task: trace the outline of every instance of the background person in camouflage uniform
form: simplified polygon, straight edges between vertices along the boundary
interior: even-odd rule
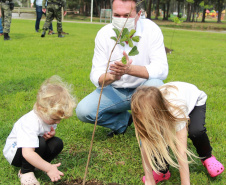
[[[40,32],[39,28],[41,19],[43,14],[46,16],[46,15],[42,10],[42,4],[43,0],[30,0],[31,4],[31,9],[35,4],[36,12],[36,17],[35,30],[36,32]],[[52,24],[50,24],[49,31],[48,35],[49,34],[50,35],[54,34]]]
[[[10,32],[10,28],[12,16],[12,12],[14,5],[12,0],[0,0],[1,4],[1,9],[2,19],[2,23],[4,36],[4,40],[10,40],[9,34]]]
[[[43,0],[42,6],[44,14],[46,11],[46,19],[45,23],[43,27],[43,32],[41,36],[41,37],[45,37],[46,31],[48,30],[49,26],[54,18],[54,16],[57,20],[57,25],[58,37],[65,37],[62,34],[63,30],[62,29],[62,18],[61,7],[63,7],[64,12],[64,16],[65,16],[67,12],[66,9],[66,0],[48,0],[47,7],[47,11],[45,7],[46,1],[47,0]]]

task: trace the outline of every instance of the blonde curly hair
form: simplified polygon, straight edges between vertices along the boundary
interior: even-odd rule
[[[45,81],[41,86],[38,92],[37,96],[37,100],[33,108],[36,113],[42,118],[48,120],[52,119],[49,117],[53,116],[59,119],[63,119],[71,117],[76,106],[77,102],[76,103],[76,98],[71,94],[72,90],[72,85],[68,85],[67,83],[63,82],[61,78],[59,76],[55,75]]]

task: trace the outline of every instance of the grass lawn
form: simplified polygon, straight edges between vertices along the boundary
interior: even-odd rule
[[[63,23],[63,30],[70,33],[63,39],[57,37],[57,35],[47,36],[44,39],[40,37],[41,33],[36,33],[34,30],[35,20],[17,20],[13,19],[11,31],[11,41],[4,41],[1,36],[0,41],[0,125],[1,129],[0,136],[0,150],[2,151],[7,137],[10,132],[15,121],[23,115],[31,110],[35,102],[37,92],[42,82],[47,78],[55,74],[60,76],[69,83],[74,84],[74,93],[79,101],[95,89],[94,85],[89,81],[89,76],[94,48],[94,39],[97,32],[103,25],[95,24],[69,23]],[[226,44],[226,35],[221,33],[200,32],[168,29],[162,28],[164,36],[165,45],[174,49],[173,53],[168,55],[169,69],[169,75],[165,82],[172,81],[184,81],[192,83],[196,85],[208,94],[206,120],[208,133],[213,149],[213,153],[226,167],[226,128],[225,116],[226,108],[225,104],[226,100],[225,96],[226,92],[226,56],[225,52]],[[142,167],[140,153],[136,139],[133,124],[127,131],[125,135],[112,138],[107,138],[108,128],[97,127],[87,179],[100,182],[103,184],[116,183],[114,184],[142,185],[141,179],[144,174]],[[61,181],[54,184],[76,184],[79,178],[83,180],[93,128],[92,124],[82,123],[75,115],[71,119],[63,120],[59,125],[57,131],[57,136],[62,138],[64,142],[64,148],[62,152],[53,162],[56,163],[60,162],[63,164],[59,168],[65,175]],[[198,163],[190,165],[191,179],[191,184],[195,184],[204,185],[209,184],[220,185],[225,184],[226,174],[225,172],[216,178],[211,178],[206,171],[199,160],[195,160]],[[8,164],[1,151],[0,158],[0,184],[9,185],[20,184],[17,175],[19,168],[12,167]],[[170,180],[158,184],[180,184],[180,179],[178,170],[171,168],[171,176]],[[36,171],[36,176],[41,183],[46,185],[51,183],[47,175],[40,171]],[[195,152],[195,150],[189,139],[187,144],[191,150]],[[53,22],[54,29],[56,32],[56,22]],[[172,40],[173,32],[174,36]]]

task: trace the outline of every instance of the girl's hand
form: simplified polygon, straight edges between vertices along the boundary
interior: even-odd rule
[[[52,164],[50,169],[49,170],[48,172],[47,170],[47,174],[53,183],[54,182],[55,182],[61,179],[62,178],[60,177],[65,175],[60,171],[59,171],[57,167],[58,167],[62,164],[60,163],[56,164]]]
[[[55,131],[53,127],[52,126],[50,132],[45,133],[43,136],[44,139],[47,140],[55,136]]]

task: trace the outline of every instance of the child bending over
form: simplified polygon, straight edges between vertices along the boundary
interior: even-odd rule
[[[3,153],[8,162],[12,165],[21,168],[18,175],[22,185],[39,185],[39,183],[34,175],[34,169],[35,167],[47,173],[47,174],[53,182],[61,179],[64,174],[57,169],[62,163],[54,164],[49,163],[63,150],[63,143],[61,139],[55,136],[55,129],[62,119],[70,118],[76,105],[75,99],[70,93],[70,86],[63,82],[59,76],[53,76],[42,84],[37,95],[37,100],[34,105],[33,110],[23,116],[15,123],[11,132],[6,141]]]
[[[182,185],[190,184],[189,169],[187,155],[190,157],[195,155],[187,150],[187,128],[186,126],[189,120],[188,129],[188,135],[195,147],[203,165],[204,165],[211,177],[215,177],[224,171],[224,167],[212,154],[212,148],[210,145],[209,139],[206,133],[205,123],[206,103],[207,95],[195,86],[191,84],[183,82],[170,82],[158,88],[154,87],[148,87],[142,86],[133,94],[131,102],[131,108],[136,134],[138,141],[141,140],[141,152],[143,160],[143,166],[145,173],[143,180],[146,185],[155,184],[163,180],[167,180],[170,178],[169,165],[179,168]],[[177,162],[176,163],[169,153],[169,147],[176,158]]]

